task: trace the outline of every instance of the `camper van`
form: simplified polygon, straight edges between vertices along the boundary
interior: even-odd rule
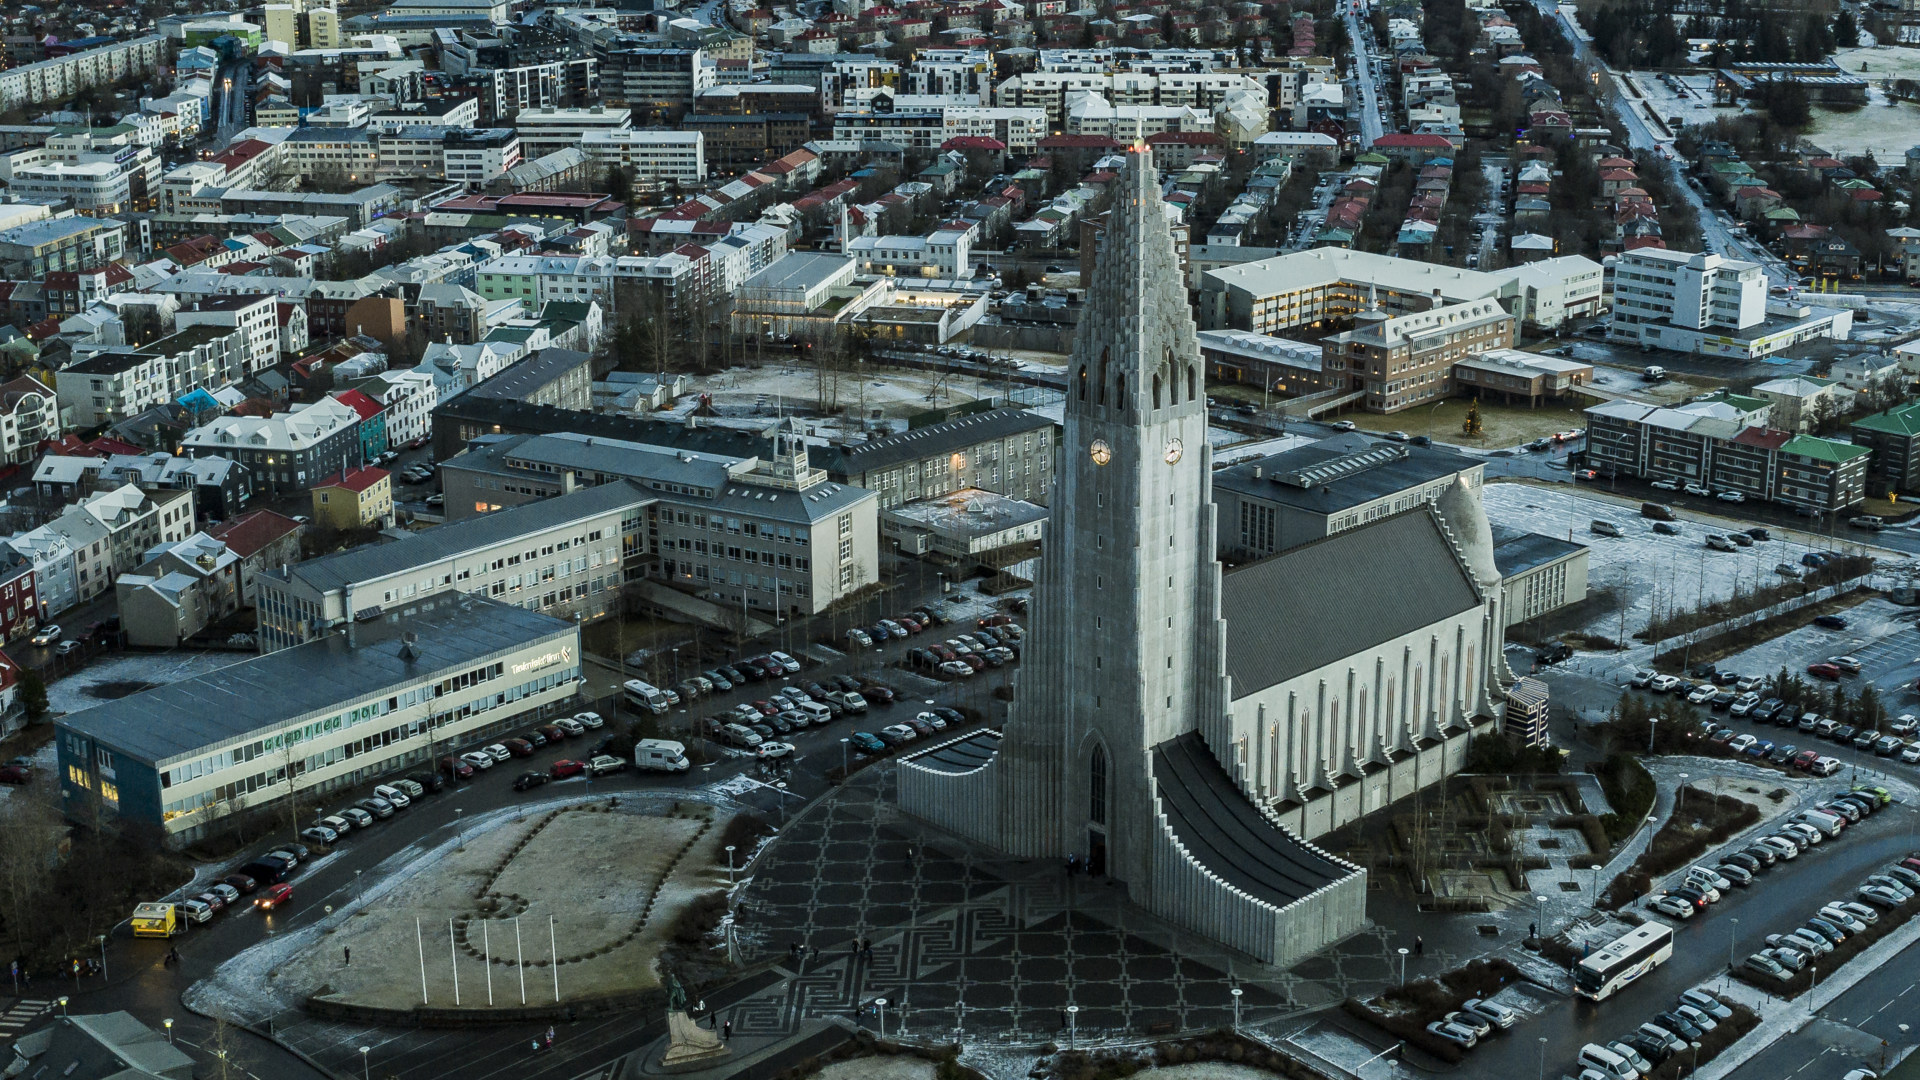
[[[175,904],[169,903],[147,902],[137,904],[131,919],[132,934],[137,937],[171,937],[183,932],[186,927]]]
[[[676,741],[656,739],[641,739],[635,743],[634,758],[636,767],[642,770],[677,772],[687,771],[689,767],[684,745]]]
[[[632,710],[648,712],[657,715],[667,713],[670,703],[664,692],[644,681],[635,679],[625,681],[623,688],[624,703]]]

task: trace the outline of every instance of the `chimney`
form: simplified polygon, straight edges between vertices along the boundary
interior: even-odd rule
[[[1442,290],[1437,287],[1432,290],[1432,297],[1431,308],[1438,308],[1443,305],[1442,296]]]
[[[411,662],[419,659],[420,654],[417,647],[418,636],[411,631],[403,632],[398,656],[405,661]]]
[[[562,494],[569,494],[575,491],[577,487],[576,476],[575,471],[569,470],[562,474],[561,478],[562,490]]]

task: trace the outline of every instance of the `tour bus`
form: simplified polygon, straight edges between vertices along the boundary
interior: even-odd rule
[[[1579,962],[1574,972],[1576,989],[1580,995],[1595,1001],[1604,1000],[1672,956],[1672,928],[1664,924],[1650,921],[1594,952]]]
[[[670,702],[661,690],[641,680],[627,680],[623,686],[625,704],[633,710],[649,712],[657,715],[667,713]]]
[[[169,903],[145,902],[137,904],[131,919],[132,934],[137,937],[170,937],[185,931],[185,924],[180,917],[176,905]]]

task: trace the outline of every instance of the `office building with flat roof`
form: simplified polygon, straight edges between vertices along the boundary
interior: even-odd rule
[[[235,815],[275,806],[285,799],[317,800],[327,793],[391,775],[480,740],[573,708],[581,680],[579,629],[573,622],[475,596],[456,593],[381,609],[320,638],[63,716],[55,726],[61,806],[71,821],[117,819],[160,827],[170,844],[184,844],[209,834]]]

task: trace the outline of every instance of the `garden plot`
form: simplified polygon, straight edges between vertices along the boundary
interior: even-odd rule
[[[1613,602],[1590,616],[1584,624],[1569,629],[1600,637],[1628,639],[1645,628],[1654,611],[1688,610],[1783,580],[1774,570],[1779,563],[1798,563],[1808,545],[1778,538],[1728,553],[1704,547],[1705,535],[1744,529],[1747,524],[1679,509],[1681,535],[1669,536],[1652,532],[1652,522],[1639,516],[1637,506],[1586,495],[1576,488],[1556,489],[1533,485],[1490,483],[1484,489],[1488,519],[1495,525],[1572,540],[1589,546],[1589,592],[1608,592]],[[1624,535],[1615,538],[1592,535],[1589,524],[1597,518],[1618,525]]]

